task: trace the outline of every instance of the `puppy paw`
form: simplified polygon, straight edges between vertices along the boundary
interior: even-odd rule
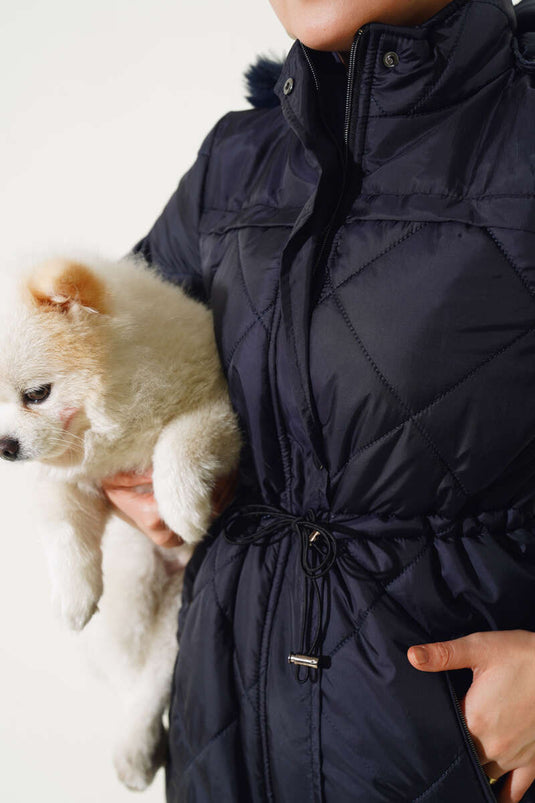
[[[167,734],[163,725],[159,725],[155,734],[153,729],[148,729],[144,732],[131,731],[124,740],[116,746],[113,760],[118,779],[128,788],[135,791],[143,791],[150,785],[158,769],[164,764],[167,746]]]
[[[52,603],[55,614],[70,630],[81,631],[98,609],[98,603],[102,593],[102,576],[94,578],[74,575],[63,579],[61,583],[56,582],[53,588]]]
[[[179,534],[183,541],[188,544],[195,544],[199,542],[207,532],[210,522],[209,516],[201,523],[196,522],[185,516],[170,516],[168,517],[162,517],[169,528],[175,533]]]
[[[179,535],[188,544],[198,543],[206,533],[211,521],[211,497],[206,495],[194,497],[192,494],[186,505],[180,498],[170,497],[166,494],[158,493],[155,488],[155,494],[159,510],[162,518],[170,529]]]

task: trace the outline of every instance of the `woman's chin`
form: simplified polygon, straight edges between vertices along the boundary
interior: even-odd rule
[[[297,37],[304,45],[313,50],[332,52],[337,51],[342,52],[350,50],[356,33],[353,29],[349,34],[345,29],[344,31],[330,30],[329,28],[312,26],[303,29]]]

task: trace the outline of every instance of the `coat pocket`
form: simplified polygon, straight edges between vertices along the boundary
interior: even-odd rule
[[[484,796],[484,800],[490,803],[496,803],[496,798],[491,785],[480,761],[471,735],[468,729],[460,704],[459,699],[455,690],[450,673],[445,672],[447,686],[456,715],[459,729],[462,735],[465,749],[469,756],[475,773],[479,778]]]

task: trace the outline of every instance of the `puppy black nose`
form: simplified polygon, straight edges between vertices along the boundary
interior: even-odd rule
[[[0,457],[10,461],[16,460],[19,454],[20,445],[18,440],[10,438],[0,438]]]

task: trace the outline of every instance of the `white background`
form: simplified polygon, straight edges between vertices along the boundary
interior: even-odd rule
[[[0,0],[0,211],[2,252],[0,274],[50,252],[86,249],[112,256],[122,256],[150,227],[184,171],[189,167],[205,134],[226,110],[245,107],[241,73],[259,52],[283,55],[291,44],[265,0]],[[76,637],[62,631],[51,616],[44,560],[34,531],[36,512],[25,488],[24,466],[1,465],[0,470],[0,508],[2,515],[0,546],[0,798],[9,803],[119,803],[123,801],[164,802],[162,772],[149,792],[137,797],[121,788],[114,776],[109,755],[113,730],[113,699],[90,675],[79,652]]]
[[[265,0],[14,0],[0,0],[0,229],[1,233],[0,288],[2,273],[50,252],[86,249],[117,257],[123,254],[147,231],[193,159],[205,134],[226,111],[246,107],[241,73],[259,52],[283,56],[291,43]],[[0,798],[7,803],[114,803],[137,800],[164,803],[163,774],[159,774],[152,788],[141,796],[123,790],[115,778],[109,755],[114,724],[112,696],[88,673],[75,636],[64,632],[52,618],[45,565],[33,526],[37,515],[25,486],[24,468],[3,463],[0,467],[0,507],[2,514],[0,546]]]

